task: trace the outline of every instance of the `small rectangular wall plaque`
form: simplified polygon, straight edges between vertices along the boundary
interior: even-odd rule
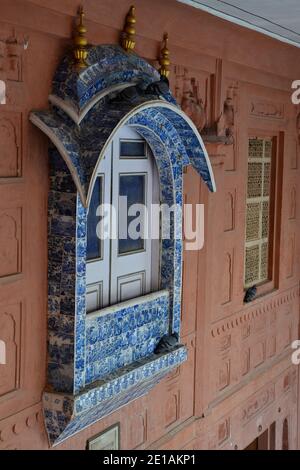
[[[87,443],[87,450],[120,450],[120,424],[118,423],[104,430],[104,431],[88,440]]]

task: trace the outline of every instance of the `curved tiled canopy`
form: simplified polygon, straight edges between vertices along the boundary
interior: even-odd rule
[[[87,69],[80,73],[76,72],[70,58],[65,58],[57,71],[53,84],[53,92],[50,96],[50,100],[54,106],[48,111],[31,112],[30,120],[45,133],[56,146],[67,164],[81,198],[83,205],[87,206],[93,183],[94,171],[114,133],[124,124],[134,125],[136,119],[147,119],[147,126],[151,121],[154,126],[159,126],[160,139],[164,132],[172,136],[172,140],[179,151],[178,157],[184,165],[191,163],[203,179],[211,191],[215,191],[215,182],[207,153],[200,135],[191,120],[180,109],[168,90],[161,94],[148,93],[147,88],[159,81],[158,72],[144,60],[133,54],[126,53],[118,46],[98,46],[90,49]],[[124,99],[122,91],[126,87],[139,87],[133,100]]]

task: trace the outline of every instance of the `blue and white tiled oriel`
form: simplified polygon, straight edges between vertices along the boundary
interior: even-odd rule
[[[44,411],[46,427],[51,445],[55,445],[132,400],[146,393],[173,368],[185,361],[187,356],[186,348],[179,344],[170,352],[155,354],[154,349],[163,335],[175,332],[180,333],[182,266],[182,217],[180,209],[174,217],[171,240],[162,240],[161,285],[162,290],[106,309],[90,316],[86,314],[85,298],[86,284],[86,233],[87,211],[93,184],[93,173],[115,131],[125,124],[133,127],[149,143],[158,167],[162,202],[171,205],[176,202],[182,209],[182,165],[192,164],[201,176],[211,191],[215,191],[215,184],[208,156],[199,133],[191,121],[180,109],[169,91],[157,94],[148,86],[160,80],[158,72],[143,59],[132,53],[126,53],[119,46],[105,45],[89,48],[88,67],[79,72],[74,69],[71,57],[67,56],[58,68],[53,83],[50,110],[31,112],[30,120],[47,135],[52,143],[49,150],[50,164],[49,221],[48,326],[48,386],[44,396]],[[133,86],[137,91],[133,99],[125,99],[123,90]]]

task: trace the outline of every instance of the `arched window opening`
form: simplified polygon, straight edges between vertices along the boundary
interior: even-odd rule
[[[158,204],[160,200],[158,174],[155,160],[149,147],[146,142],[138,133],[128,126],[123,126],[116,134],[109,145],[96,170],[92,195],[90,200],[87,223],[87,284],[86,295],[87,313],[93,312],[105,307],[158,290],[159,286],[159,239],[151,239],[151,229],[153,221],[152,204]]]

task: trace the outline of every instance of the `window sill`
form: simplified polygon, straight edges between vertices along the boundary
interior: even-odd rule
[[[77,396],[58,393],[45,392],[43,397],[45,418],[51,445],[56,445],[107,415],[115,411],[129,402],[142,396],[147,393],[164,377],[173,369],[177,367],[187,359],[187,350],[183,345],[178,345],[171,352],[152,355],[123,368],[88,386]]]
[[[257,293],[254,299],[249,302],[243,302],[243,306],[252,305],[258,303],[263,300],[268,296],[274,294],[279,290],[276,286],[275,288],[273,283],[268,282],[259,286],[257,286]],[[245,296],[246,291],[245,289],[244,294]]]

